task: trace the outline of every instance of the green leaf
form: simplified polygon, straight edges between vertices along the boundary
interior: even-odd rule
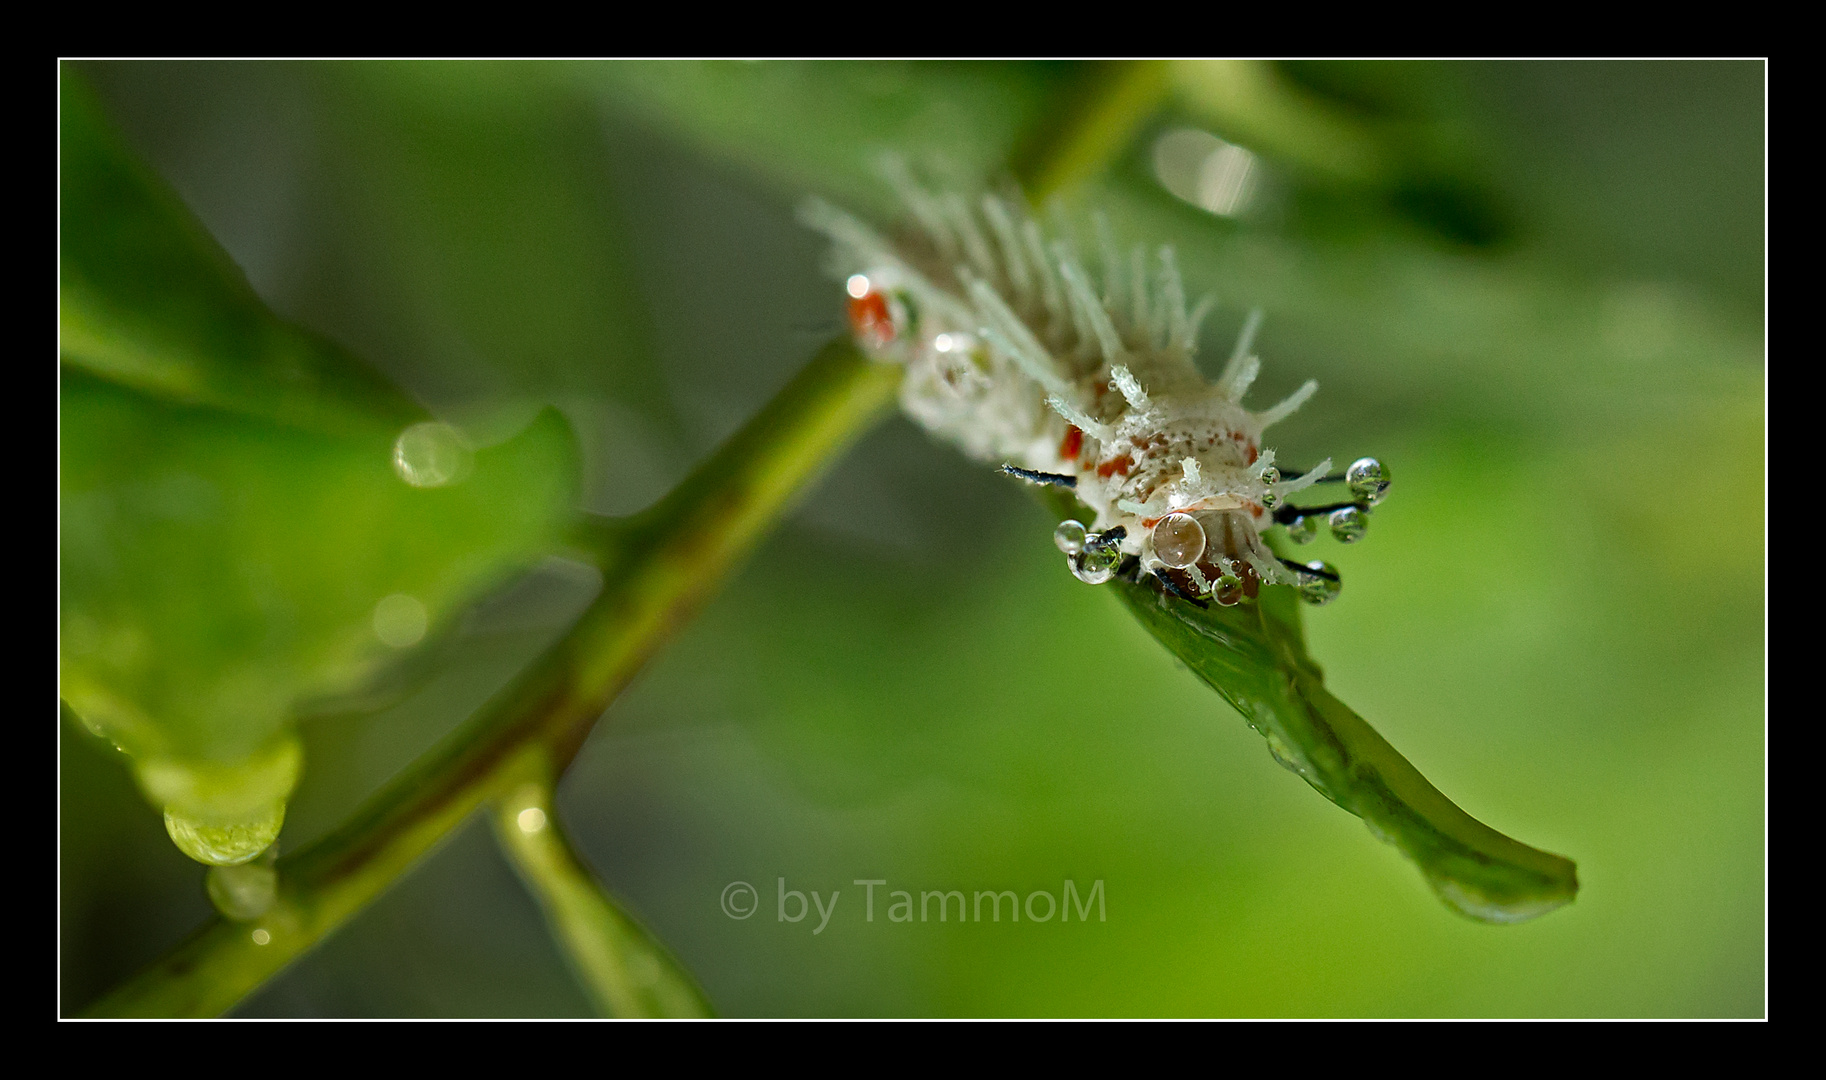
[[[476,453],[468,476],[443,487],[414,487],[395,470],[393,439],[338,437],[291,429],[205,407],[177,405],[66,368],[62,398],[62,692],[85,722],[135,756],[142,782],[161,805],[188,804],[190,814],[238,819],[288,792],[297,767],[251,767],[287,733],[298,711],[317,700],[357,691],[395,655],[433,633],[480,591],[543,554],[574,512],[576,451],[569,427],[550,411],[516,439]],[[231,767],[228,774],[208,781],[194,774],[205,761]],[[230,790],[251,771],[268,774],[247,793]],[[190,762],[165,782],[162,763]]]
[[[1116,583],[1124,602],[1149,631],[1242,714],[1252,728],[1265,737],[1272,755],[1331,801],[1363,819],[1373,834],[1397,847],[1414,862],[1442,900],[1465,915],[1485,922],[1510,923],[1533,918],[1572,901],[1577,891],[1576,867],[1570,860],[1526,846],[1477,821],[1446,798],[1368,724],[1325,689],[1320,668],[1305,652],[1295,591],[1289,586],[1264,587],[1258,602],[1201,609],[1142,584]]]
[[[301,767],[293,724],[312,703],[358,690],[394,658],[443,626],[477,594],[548,552],[576,515],[577,449],[566,421],[549,411],[508,442],[478,451],[356,358],[272,315],[177,196],[125,150],[82,85],[66,73],[62,124],[61,673],[63,697],[86,726],[130,753],[147,796],[166,809],[170,835],[189,855],[214,864],[246,861],[272,841]]]
[[[222,1013],[369,903],[485,801],[513,796],[534,766],[542,777],[561,772],[607,707],[664,640],[686,621],[815,475],[891,406],[902,369],[870,362],[846,336],[823,349],[805,369],[668,497],[638,518],[594,530],[607,579],[601,592],[569,631],[465,725],[401,774],[335,832],[277,861],[277,895],[255,925],[219,918],[92,1007],[95,1015],[206,1016]]]
[[[298,427],[343,434],[389,432],[426,417],[425,412],[369,366],[323,338],[277,319],[255,294],[236,265],[163,181],[133,155],[105,119],[92,92],[66,67],[61,84],[60,155],[60,349],[65,362],[169,400],[210,405]]]

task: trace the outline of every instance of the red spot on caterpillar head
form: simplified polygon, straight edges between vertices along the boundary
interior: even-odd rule
[[[1107,480],[1113,473],[1127,476],[1134,463],[1128,455],[1122,455],[1098,466],[1096,475]]]
[[[1246,464],[1252,465],[1258,460],[1259,454],[1257,448],[1252,441],[1251,443],[1246,444]]]
[[[1060,456],[1068,461],[1076,461],[1082,451],[1083,441],[1083,431],[1075,425],[1069,425],[1060,446]]]
[[[861,297],[853,297],[848,302],[848,312],[852,330],[862,343],[870,347],[879,348],[892,342],[896,336],[896,329],[886,299],[879,291],[871,290]]]

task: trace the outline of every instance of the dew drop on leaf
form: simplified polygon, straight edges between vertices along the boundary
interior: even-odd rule
[[[218,866],[230,866],[250,861],[262,853],[277,837],[284,822],[285,803],[281,801],[245,819],[234,822],[218,822],[193,819],[167,806],[164,814],[167,831],[174,844],[188,856],[200,862]]]
[[[206,876],[206,890],[213,905],[226,917],[238,921],[249,921],[266,913],[272,906],[277,894],[277,873],[274,867],[260,862],[238,865],[213,865]]]
[[[473,463],[473,454],[465,438],[449,424],[430,421],[412,425],[404,430],[395,442],[392,464],[400,478],[414,487],[429,488],[448,486],[465,479]]]

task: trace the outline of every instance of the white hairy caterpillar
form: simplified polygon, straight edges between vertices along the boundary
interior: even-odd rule
[[[1286,497],[1329,478],[1330,459],[1296,478],[1283,478],[1261,434],[1301,406],[1318,387],[1310,380],[1286,400],[1258,413],[1241,404],[1261,365],[1250,349],[1261,313],[1252,313],[1220,378],[1209,382],[1194,364],[1198,325],[1211,306],[1208,299],[1189,311],[1171,247],[1160,247],[1151,259],[1139,245],[1123,261],[1103,230],[1099,283],[1064,241],[1049,242],[1019,201],[986,194],[974,206],[959,195],[926,192],[899,167],[889,173],[914,223],[902,242],[893,242],[851,215],[816,199],[804,205],[802,219],[834,240],[836,269],[846,280],[852,327],[866,352],[907,366],[900,400],[909,416],[971,455],[1031,481],[1068,487],[1096,516],[1089,526],[1066,520],[1054,535],[1075,577],[1096,585],[1119,575],[1152,580],[1186,600],[1231,605],[1255,596],[1263,583],[1292,583],[1310,601],[1323,604],[1339,593],[1339,576],[1329,564],[1283,561],[1262,541],[1262,530],[1280,523],[1299,544],[1311,539],[1322,516],[1343,543],[1362,537],[1370,509],[1388,489],[1388,472],[1373,459],[1359,459],[1346,474],[1353,501],[1304,509],[1287,505]]]

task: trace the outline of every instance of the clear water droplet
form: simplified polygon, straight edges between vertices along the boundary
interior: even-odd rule
[[[1272,509],[1279,505],[1280,499],[1278,495],[1271,491],[1266,491],[1262,496],[1260,501],[1262,506],[1267,509]]]
[[[1110,580],[1121,560],[1120,535],[1110,539],[1108,534],[1092,534],[1086,539],[1082,553],[1067,558],[1075,577],[1089,584],[1101,584]]]
[[[1341,590],[1341,585],[1336,568],[1330,562],[1314,561],[1306,564],[1308,570],[1321,571],[1332,576],[1326,577],[1316,573],[1299,573],[1297,587],[1300,597],[1307,602],[1321,606],[1330,602],[1338,596]]]
[[[277,871],[271,866],[260,862],[240,865],[213,865],[206,876],[206,891],[215,908],[230,920],[249,921],[258,918],[271,909],[277,894]]]
[[[189,857],[206,864],[228,866],[248,862],[260,855],[277,837],[284,822],[285,802],[278,802],[244,820],[226,823],[191,819],[167,806],[164,814],[167,831],[174,844]]]
[[[1053,537],[1056,546],[1067,555],[1076,555],[1082,552],[1088,535],[1086,527],[1080,521],[1069,519],[1060,523],[1055,530]]]
[[[1342,508],[1332,512],[1329,518],[1329,525],[1333,536],[1338,542],[1348,544],[1353,543],[1361,539],[1367,531],[1368,515],[1360,508],[1354,506]]]
[[[1261,482],[1266,485],[1272,485],[1278,483],[1281,478],[1280,470],[1270,465],[1261,472]]]
[[[1183,513],[1172,513],[1161,519],[1154,527],[1152,539],[1155,554],[1167,567],[1184,568],[1197,562],[1206,550],[1207,538],[1204,528],[1193,516]]]
[[[1266,735],[1266,742],[1271,755],[1277,763],[1297,775],[1305,776],[1305,770],[1301,764],[1301,757],[1279,734],[1269,731]]]
[[[473,453],[466,439],[451,424],[429,421],[412,425],[404,430],[395,443],[393,461],[395,470],[402,480],[415,487],[433,488],[451,485],[465,479],[473,463]]]
[[[1386,493],[1391,481],[1389,470],[1376,459],[1367,457],[1351,463],[1346,473],[1346,485],[1354,497],[1372,505],[1379,503]]]
[[[1319,518],[1315,515],[1308,515],[1296,519],[1285,526],[1286,533],[1289,539],[1298,544],[1306,544],[1312,541],[1317,535],[1320,523]]]
[[[1087,584],[1097,585],[1107,582],[1113,575],[1113,567],[1091,565],[1083,554],[1076,556],[1068,556],[1067,565],[1074,577]]]
[[[1239,604],[1246,597],[1242,581],[1237,577],[1228,573],[1218,579],[1213,588],[1212,597],[1219,605],[1227,607]]]

